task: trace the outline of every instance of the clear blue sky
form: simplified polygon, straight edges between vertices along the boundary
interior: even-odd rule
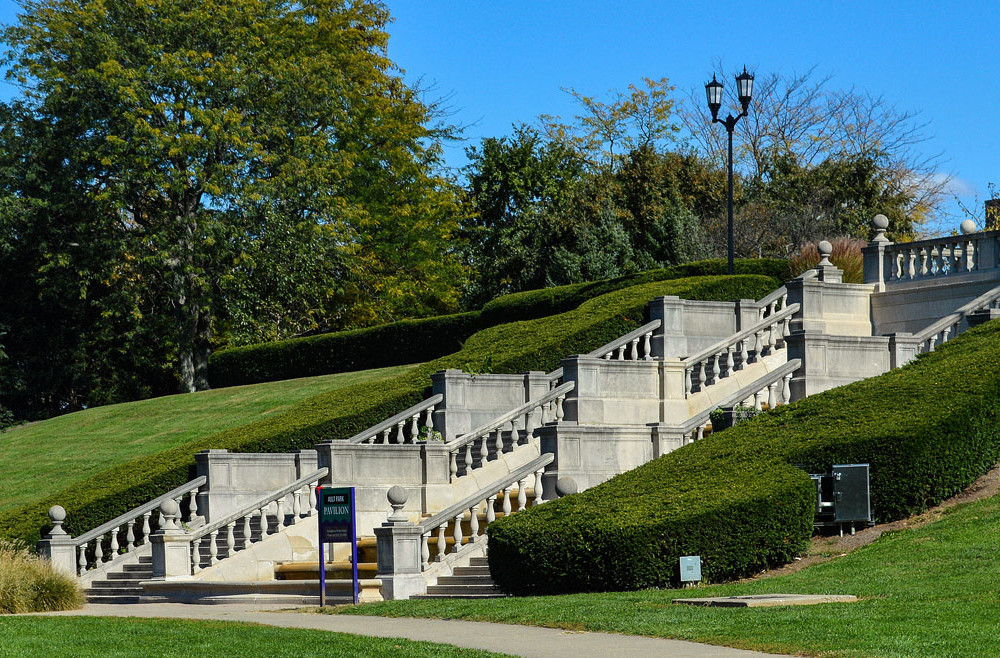
[[[954,191],[968,203],[986,198],[988,182],[1000,182],[995,165],[1000,148],[1000,130],[990,115],[1000,109],[1000,48],[997,33],[997,5],[981,2],[700,2],[492,1],[389,0],[388,5],[396,21],[390,26],[390,55],[411,77],[435,84],[438,94],[450,96],[454,122],[471,125],[466,134],[472,139],[509,133],[512,122],[529,121],[541,113],[573,115],[572,101],[559,87],[573,87],[588,95],[625,87],[643,77],[669,77],[679,92],[702,87],[716,59],[732,68],[745,64],[759,72],[794,73],[815,66],[819,74],[832,75],[833,87],[855,87],[885,96],[900,109],[920,112],[932,139],[924,146],[928,152],[944,152],[943,171],[955,175]],[[13,0],[0,0],[0,22],[12,22],[17,6]],[[448,152],[449,163],[457,166],[465,162],[460,147]]]

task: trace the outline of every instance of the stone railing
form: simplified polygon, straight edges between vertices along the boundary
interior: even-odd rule
[[[775,311],[753,326],[738,332],[681,361],[685,370],[685,381],[684,385],[685,397],[704,390],[732,373],[760,360],[764,356],[768,356],[785,347],[785,339],[789,334],[789,327],[792,316],[801,308],[797,303]],[[769,305],[777,304],[779,300],[772,300]]]
[[[888,282],[915,280],[958,274],[996,267],[995,248],[986,248],[996,243],[996,237],[988,234],[969,234],[971,235],[952,236],[905,243],[892,244],[885,249],[890,265]]]
[[[781,286],[774,291],[758,301],[760,305],[759,312],[759,320],[762,320],[773,315],[777,312],[787,307],[788,291],[785,286]]]
[[[449,464],[452,481],[486,465],[491,459],[497,459],[503,453],[513,451],[519,445],[529,442],[536,427],[551,422],[560,422],[563,417],[563,404],[568,393],[574,389],[575,383],[569,382],[558,386],[539,398],[528,402],[514,409],[446,444],[449,454]],[[505,441],[503,437],[504,433],[509,433],[509,440]],[[523,439],[520,433],[523,428]]]
[[[661,320],[654,320],[631,332],[612,341],[589,353],[588,356],[595,356],[608,360],[612,359],[621,360],[652,360],[651,340],[654,333],[661,325]]]
[[[740,405],[753,408],[760,411],[766,403],[769,410],[781,405],[788,404],[791,400],[790,383],[794,373],[801,365],[800,359],[794,359],[777,368],[720,402],[717,406],[694,415],[678,427],[678,431],[683,436],[682,445],[702,439],[710,423],[710,414],[716,408],[728,408]]]
[[[377,540],[377,577],[381,582],[382,595],[386,599],[404,599],[427,592],[428,578],[450,572],[454,564],[476,551],[486,553],[488,527],[496,519],[496,501],[501,500],[501,511],[505,516],[528,507],[527,485],[530,479],[534,488],[532,499],[534,505],[542,503],[542,477],[555,456],[546,453],[416,525],[403,510],[409,495],[403,487],[395,486],[388,491],[387,497],[392,508],[388,520],[374,530]],[[511,499],[511,493],[517,488],[516,508]],[[433,559],[430,550],[432,541],[435,549]],[[468,533],[464,528],[467,519]]]
[[[64,572],[82,576],[105,570],[124,559],[149,541],[154,528],[162,528],[165,522],[161,511],[156,519],[152,518],[153,512],[169,501],[176,510],[176,517],[180,520],[180,507],[186,500],[188,511],[185,519],[189,524],[200,521],[197,496],[199,490],[208,480],[201,476],[74,538],[69,536],[62,527],[67,512],[60,506],[53,506],[48,512],[54,527],[39,544],[40,552],[48,557],[56,568]]]
[[[442,394],[438,394],[431,397],[350,438],[347,443],[358,444],[401,444],[412,443],[429,438],[426,432],[433,431],[433,416],[436,406],[444,399]]]
[[[966,325],[967,316],[971,313],[985,309],[1000,309],[1000,287],[996,287],[969,302],[954,312],[938,320],[922,331],[915,334],[913,338],[917,341],[917,352],[932,352],[938,344],[944,343],[958,335]]]
[[[153,551],[153,578],[187,577],[259,542],[289,526],[316,514],[317,504],[315,486],[329,471],[324,467],[309,474],[235,512],[191,532],[186,532],[176,524],[178,511],[175,502],[169,499],[162,503],[160,509],[164,520],[160,530],[152,535]],[[291,504],[287,510],[285,505],[287,497],[291,497]],[[274,526],[268,518],[273,509]],[[255,529],[253,520],[257,521]]]

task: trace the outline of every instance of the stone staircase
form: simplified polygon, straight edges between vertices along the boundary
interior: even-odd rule
[[[487,558],[483,557],[473,557],[468,566],[455,567],[452,575],[440,577],[436,585],[428,586],[427,593],[412,598],[457,598],[464,599],[497,598],[508,596],[497,588],[491,578]]]
[[[122,566],[120,571],[112,571],[106,574],[106,578],[94,581],[84,591],[88,603],[103,604],[128,604],[140,602],[143,592],[142,581],[149,580],[152,576],[152,555],[138,557],[138,564],[127,564]]]

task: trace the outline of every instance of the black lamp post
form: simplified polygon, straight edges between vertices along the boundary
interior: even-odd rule
[[[731,113],[724,119],[718,119],[718,113],[722,103],[723,84],[717,81],[714,73],[712,81],[705,85],[708,104],[712,115],[712,121],[725,124],[728,134],[728,274],[734,274],[733,216],[733,133],[736,123],[746,115],[752,96],[754,76],[746,71],[745,66],[743,72],[736,77],[738,96],[742,109],[741,113],[734,117]]]

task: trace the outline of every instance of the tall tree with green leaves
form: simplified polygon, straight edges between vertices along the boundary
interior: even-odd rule
[[[114,0],[21,0],[19,23],[3,31],[10,77],[25,90],[16,112],[46,137],[22,157],[63,164],[46,175],[70,177],[73,193],[80,194],[119,245],[119,285],[129,285],[151,300],[148,308],[171,313],[173,332],[168,341],[176,355],[182,390],[204,389],[214,330],[224,329],[235,342],[319,325],[354,326],[455,308],[463,272],[452,244],[458,211],[451,183],[435,174],[447,128],[436,125],[434,112],[404,80],[386,55],[388,10],[380,3],[360,0]],[[290,304],[294,323],[275,321]]]

